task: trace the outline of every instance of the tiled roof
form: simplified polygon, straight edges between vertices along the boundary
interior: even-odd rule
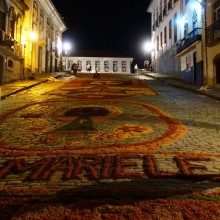
[[[115,52],[111,51],[99,51],[93,50],[95,51],[87,50],[79,50],[71,52],[68,56],[71,57],[116,57],[127,58],[131,58],[133,57],[125,56],[124,56]]]

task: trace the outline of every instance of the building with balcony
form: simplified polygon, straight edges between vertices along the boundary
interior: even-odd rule
[[[205,80],[206,84],[210,87],[215,87],[220,88],[220,0],[208,0],[210,1],[206,1],[206,5],[204,5],[206,14],[205,15],[206,19],[205,28],[205,52],[204,50],[205,58],[204,60],[205,64],[204,72]]]
[[[133,58],[123,56],[114,52],[108,51],[74,51],[66,57],[65,56],[64,66],[68,66],[65,68],[71,69],[72,64],[75,63],[78,65],[78,72],[87,72],[87,65],[89,64],[91,67],[91,72],[93,72],[93,74],[97,68],[99,72],[104,73],[111,73],[115,72],[120,73],[131,73],[131,65],[133,61]]]
[[[152,0],[146,12],[152,13],[152,42],[154,46],[154,49],[152,53],[152,63],[154,71],[166,74],[178,78],[191,82],[194,82],[199,84],[203,84],[203,72],[202,29],[202,8],[200,3],[196,0]]]
[[[13,81],[30,77],[34,74],[40,74],[52,72],[56,70],[62,61],[62,33],[67,29],[62,19],[53,4],[51,0],[21,0],[17,1],[11,0],[0,0],[0,84],[4,84]]]

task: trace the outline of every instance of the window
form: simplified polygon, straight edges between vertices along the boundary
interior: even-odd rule
[[[51,25],[51,34],[50,38],[51,36],[51,41],[54,41],[54,28],[52,24]]]
[[[164,30],[164,43],[167,43],[167,27],[165,27]]]
[[[44,14],[42,10],[40,12],[40,18],[39,29],[40,35],[42,31],[43,33],[44,27]]]
[[[196,27],[197,29],[197,13],[195,9],[193,12],[193,19],[192,17],[193,25],[193,31]]]
[[[214,4],[213,8],[213,12],[214,16],[213,15],[214,22],[218,20],[220,20],[220,2],[218,1],[217,0]]]
[[[95,70],[100,71],[100,61],[95,61]]]
[[[191,69],[191,57],[189,54],[186,58],[186,71],[190,71]]]
[[[122,61],[122,72],[126,72],[126,61]]]
[[[113,72],[117,72],[118,70],[118,61],[113,61]]]
[[[104,68],[105,72],[108,72],[109,70],[109,61],[104,61]]]
[[[8,25],[9,23],[9,29],[8,27],[9,33],[9,34],[13,39],[15,35],[15,25],[16,17],[14,9],[14,7],[11,7],[9,11],[9,21]]]
[[[159,36],[157,36],[157,52],[159,49]]]
[[[189,31],[188,26],[188,19],[186,17],[184,25],[184,36],[186,37],[187,36]]]
[[[164,46],[163,45],[163,33],[161,31],[160,36],[160,47]]]
[[[174,42],[177,42],[177,14],[175,14],[174,19]]]
[[[6,15],[6,9],[5,2],[4,1],[0,1],[0,29],[4,31],[5,31],[5,27]]]
[[[170,19],[169,24],[169,39],[173,38],[172,37],[172,21]]]
[[[51,20],[47,19],[47,24],[46,35],[46,39],[48,39],[50,35],[50,21]]]
[[[8,62],[8,66],[9,68],[13,68],[13,61],[9,59]]]
[[[82,61],[81,60],[77,60],[78,69],[79,73],[82,69]]]

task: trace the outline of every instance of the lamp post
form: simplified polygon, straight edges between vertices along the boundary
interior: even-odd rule
[[[145,58],[144,65],[146,70],[149,71],[150,71],[150,63],[148,59],[147,61],[147,54],[150,54],[152,52],[153,48],[153,43],[152,45],[151,41],[148,41],[144,43],[143,47],[145,54]]]
[[[67,63],[67,57],[69,50],[70,52],[71,47],[70,43],[66,42],[63,44],[63,46],[65,57],[65,70],[67,71],[68,68]]]

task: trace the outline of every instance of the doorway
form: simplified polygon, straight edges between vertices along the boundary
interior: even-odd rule
[[[38,49],[38,73],[41,74],[42,74],[42,47],[39,46]]]
[[[193,82],[197,82],[197,69],[196,56],[196,52],[194,52],[193,55]]]
[[[220,58],[219,56],[215,63],[216,69],[215,67],[216,71],[215,73],[216,77],[216,84],[220,84]]]
[[[0,57],[0,85],[4,84],[3,83],[3,77],[4,63],[4,59],[1,55]]]

